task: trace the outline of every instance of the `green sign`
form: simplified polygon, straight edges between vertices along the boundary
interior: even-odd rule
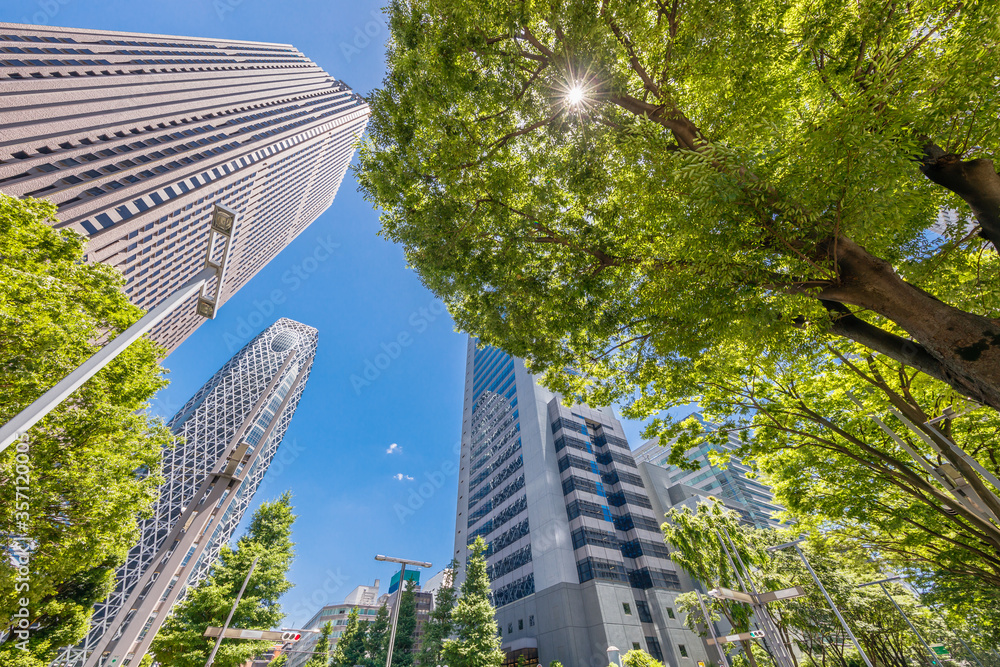
[[[945,658],[949,658],[950,656],[949,652],[946,646],[942,644],[931,645],[931,648],[938,657]]]

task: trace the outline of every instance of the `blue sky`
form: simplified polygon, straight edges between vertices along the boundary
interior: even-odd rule
[[[461,421],[465,341],[441,306],[405,265],[401,249],[376,236],[379,215],[362,198],[349,172],[331,208],[266,267],[166,360],[172,384],[158,396],[153,409],[167,419],[246,341],[279,316],[288,317],[319,328],[319,348],[312,375],[285,440],[253,506],[290,488],[299,517],[294,527],[298,554],[289,576],[297,586],[285,596],[286,626],[303,623],[323,604],[340,602],[353,587],[380,578],[386,585],[395,568],[372,560],[379,553],[434,562],[433,573],[445,565],[452,554],[457,482],[455,463]],[[169,0],[160,2],[105,0],[0,0],[0,20],[74,27],[290,43],[364,96],[381,82],[384,72],[383,44],[388,32],[381,19],[381,0]],[[405,333],[411,339],[368,386],[352,386],[351,375],[362,376],[367,364]],[[633,447],[641,443],[638,424],[625,424]],[[297,285],[280,279],[299,268],[307,278]],[[333,247],[328,259],[314,263],[314,251]],[[281,290],[280,305],[270,300],[274,289]]]

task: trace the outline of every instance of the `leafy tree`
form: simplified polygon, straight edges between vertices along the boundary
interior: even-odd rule
[[[393,644],[392,663],[393,667],[409,667],[413,666],[415,636],[417,624],[415,595],[414,591],[415,583],[409,579],[405,584],[398,597],[399,611],[397,618],[395,640]]]
[[[662,663],[656,660],[651,656],[643,651],[634,649],[627,652],[622,658],[624,667],[663,667]]]
[[[803,330],[816,340],[849,339],[920,370],[979,402],[1000,409],[999,257],[964,227],[971,212],[983,238],[1000,244],[1000,181],[991,164],[1000,139],[1000,107],[993,74],[1000,66],[1000,50],[984,47],[1000,38],[997,7],[991,3],[770,0],[713,2],[500,3],[463,0],[396,0],[388,7],[391,35],[384,88],[373,93],[370,140],[362,149],[358,178],[369,200],[383,210],[383,235],[401,244],[428,287],[444,299],[460,328],[548,370],[546,382],[573,399],[601,405],[623,400],[638,418],[668,407],[702,379],[692,368],[700,360],[786,347],[788,337]],[[925,233],[943,208],[961,212],[942,238]]]
[[[366,637],[366,650],[370,667],[383,667],[386,663],[389,627],[389,615],[387,605],[383,604],[379,609],[373,622],[369,625]]]
[[[504,654],[500,649],[499,630],[495,621],[485,554],[487,545],[480,535],[469,547],[471,554],[466,565],[466,577],[461,588],[461,595],[452,612],[452,619],[456,638],[444,641],[443,662],[450,667],[500,667],[504,661]]]
[[[457,559],[453,559],[448,567],[450,574],[446,576],[446,585],[442,585],[437,592],[434,609],[425,625],[417,661],[421,667],[431,667],[442,664],[442,655],[444,642],[453,632],[452,611],[455,605],[456,593],[454,585],[454,575],[457,571],[458,563]]]
[[[283,667],[287,664],[288,658],[288,654],[282,652],[268,663],[268,667]]]
[[[0,665],[46,665],[59,647],[74,644],[86,635],[93,605],[114,588],[114,573],[138,538],[137,520],[148,515],[158,493],[161,453],[172,437],[161,421],[146,414],[149,398],[167,382],[157,360],[164,351],[147,339],[137,341],[29,431],[27,442],[0,452],[0,550],[7,555],[23,546],[30,554],[30,590],[18,591],[13,558],[0,558],[0,616],[6,629],[16,622],[15,613],[26,606],[32,628],[24,652],[13,632],[0,642]],[[52,229],[56,207],[48,202],[0,195],[0,406],[0,423],[5,423],[99,349],[99,342],[121,332],[142,316],[143,310],[130,304],[121,289],[124,282],[120,272],[110,266],[83,262],[84,241],[72,231]]]
[[[708,588],[724,587],[736,590],[741,589],[739,576],[734,571],[723,547],[721,539],[725,530],[732,538],[738,555],[747,565],[759,565],[767,561],[764,545],[755,534],[745,531],[734,512],[714,503],[699,503],[694,513],[687,507],[671,510],[667,515],[668,521],[662,525],[665,541],[675,547],[670,558]],[[713,612],[722,614],[736,633],[748,632],[752,616],[750,605],[736,601],[706,598],[705,602]],[[751,650],[753,640],[742,640],[740,644],[753,667],[758,664]],[[692,613],[697,604],[689,602],[686,609],[689,624],[701,616],[700,607],[696,613]]]
[[[330,655],[330,640],[333,630],[332,622],[328,621],[322,626],[320,634],[314,647],[312,655],[306,663],[305,667],[328,667],[333,661]]]
[[[338,641],[331,660],[331,667],[351,667],[365,664],[366,660],[367,646],[366,637],[368,626],[367,622],[361,623],[358,619],[358,608],[354,606],[349,614],[347,625]]]
[[[152,645],[152,651],[157,662],[166,667],[203,667],[215,641],[202,636],[207,626],[223,626],[254,559],[259,559],[231,621],[233,628],[268,630],[276,626],[284,616],[278,603],[279,597],[293,586],[285,577],[293,558],[291,527],[295,517],[292,510],[290,493],[286,492],[276,500],[263,503],[255,512],[246,534],[240,538],[235,549],[223,545],[218,561],[207,578],[188,591],[183,601],[176,606],[161,628]],[[220,667],[236,667],[271,647],[271,641],[239,641],[222,642],[214,663]]]
[[[789,511],[800,530],[822,530],[862,552],[880,554],[897,568],[924,573],[928,588],[956,575],[994,590],[1000,587],[1000,528],[954,498],[953,492],[929,474],[929,467],[950,464],[992,511],[1000,513],[1000,505],[988,480],[967,463],[962,450],[954,450],[946,436],[960,445],[989,472],[1000,474],[993,442],[1000,418],[993,409],[981,408],[959,417],[973,407],[946,385],[883,356],[868,353],[858,346],[831,346],[820,352],[803,345],[796,356],[762,354],[704,383],[696,399],[717,426],[709,429],[692,419],[678,425],[657,421],[651,429],[674,439],[670,461],[685,466],[684,451],[702,443],[721,443],[736,432],[744,438],[736,456],[754,464],[768,479],[779,503]],[[934,427],[925,424],[933,418],[938,420]]]

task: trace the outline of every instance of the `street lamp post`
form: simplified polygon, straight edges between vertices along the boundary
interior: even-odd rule
[[[215,657],[234,614],[248,584],[250,578],[260,558],[258,555],[252,563],[250,568],[235,600],[223,627],[207,660],[205,667],[211,667],[214,661]]]
[[[7,448],[87,381],[195,293],[200,293],[196,312],[205,318],[214,319],[221,293],[222,283],[230,253],[232,233],[237,215],[235,211],[217,204],[214,209],[204,268],[175,292],[102,348],[90,358],[0,428],[0,453]],[[212,258],[218,236],[225,240],[221,259],[217,263]],[[216,278],[215,296],[208,295],[208,284],[212,277]]]
[[[386,667],[391,667],[391,661],[398,617],[402,594],[405,583],[405,573],[406,565],[412,565],[418,567],[430,568],[433,565],[429,562],[419,561],[395,558],[382,555],[376,555],[374,559],[381,561],[398,563],[401,565],[399,587],[397,590],[397,600],[394,605],[391,620],[390,636],[387,651]]]
[[[867,666],[872,667],[872,663],[862,648],[859,642],[843,618],[835,604],[806,558],[799,545],[805,538],[803,538],[786,543],[773,546],[767,548],[768,551],[776,551],[790,547],[794,547],[816,584],[823,594],[845,631],[852,641]]]

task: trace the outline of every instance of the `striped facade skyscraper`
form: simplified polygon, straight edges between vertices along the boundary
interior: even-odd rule
[[[609,646],[643,649],[670,667],[696,667],[697,661],[709,662],[701,639],[687,629],[674,601],[679,592],[693,589],[689,578],[671,562],[656,516],[619,421],[611,409],[562,405],[562,398],[540,386],[521,361],[491,347],[478,348],[471,338],[468,347],[454,556],[463,564],[468,556],[467,546],[480,536],[488,543],[487,560],[496,615],[508,664],[513,666],[522,655],[528,664],[560,662],[567,667],[607,667]],[[465,568],[460,566],[458,580],[464,579]]]
[[[290,45],[60,28],[0,23],[0,192],[13,196],[45,198],[58,205],[58,227],[72,229],[88,239],[86,260],[114,265],[127,276],[125,290],[132,302],[148,310],[203,268],[213,204],[222,204],[239,212],[229,264],[219,295],[222,304],[331,205],[371,111],[359,96]],[[195,296],[154,328],[152,337],[172,351],[203,321],[195,313]]]
[[[173,433],[184,438],[164,452],[162,473],[165,480],[151,518],[140,522],[141,540],[116,573],[117,586],[107,599],[95,606],[90,633],[82,644],[62,650],[53,665],[79,667],[83,665],[126,665],[125,660],[142,657],[173,604],[184,595],[185,589],[206,578],[223,545],[229,542],[262,481],[292,419],[311,370],[317,344],[317,330],[284,317],[255,337],[204,384],[168,423]]]

